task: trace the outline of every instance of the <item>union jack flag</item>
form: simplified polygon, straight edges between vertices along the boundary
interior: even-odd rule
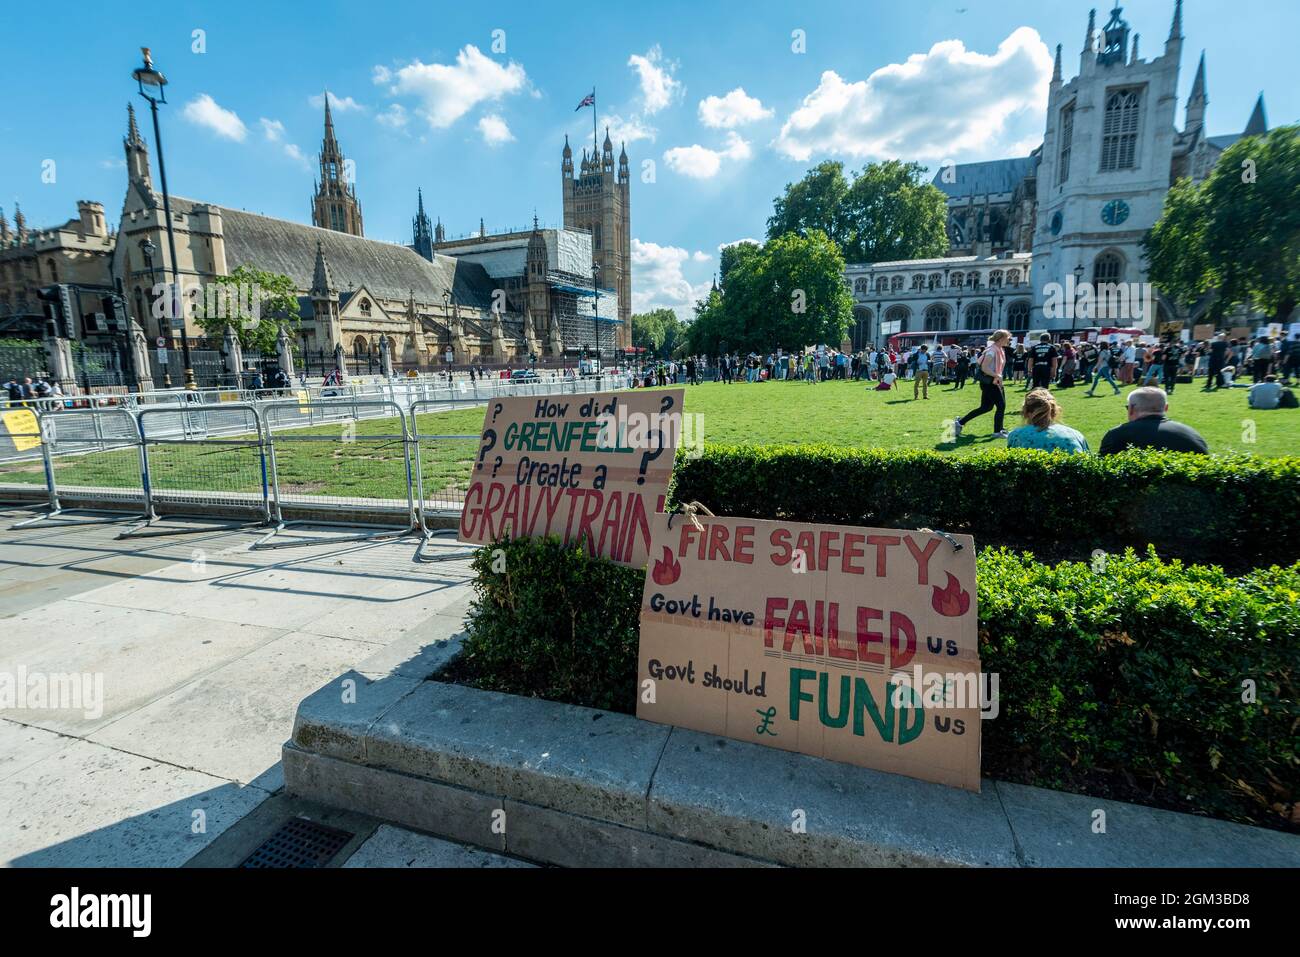
[[[594,107],[595,103],[595,93],[593,92],[582,99],[582,100],[575,109],[575,112],[585,107],[592,106]]]

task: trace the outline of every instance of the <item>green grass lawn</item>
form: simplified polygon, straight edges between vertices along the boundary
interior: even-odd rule
[[[783,382],[726,385],[711,383],[686,388],[686,411],[702,414],[704,441],[721,444],[831,443],[853,447],[906,447],[962,454],[1006,444],[992,438],[992,413],[973,421],[955,444],[947,423],[978,405],[979,388],[932,387],[929,400],[913,399],[910,382],[887,394],[850,381],[821,383]],[[392,420],[367,420],[355,424],[355,442],[294,441],[307,435],[342,436],[348,424],[341,423],[277,433],[276,456],[283,494],[405,499],[406,469],[400,441],[377,437],[393,433]],[[1171,397],[1171,416],[1199,430],[1215,452],[1243,452],[1272,457],[1300,453],[1300,410],[1259,411],[1247,409],[1245,389],[1208,393],[1184,384]],[[253,450],[239,447],[162,445],[150,448],[151,475],[156,489],[198,489],[255,493],[261,490],[261,464]],[[139,482],[137,452],[126,449],[111,453],[56,458],[57,477],[61,486],[135,487]],[[1106,430],[1125,421],[1124,400],[1103,384],[1092,399],[1080,388],[1057,391],[1066,423],[1082,432],[1096,451]],[[426,494],[464,490],[478,450],[475,440],[425,440],[421,457]],[[479,434],[485,414],[482,407],[419,416],[420,434]],[[0,465],[0,482],[44,483],[40,461]],[[1007,428],[1017,427],[1022,386],[1009,384]]]
[[[957,454],[1005,446],[1003,440],[992,441],[993,413],[970,422],[960,440],[954,444],[947,423],[979,406],[979,388],[971,383],[958,392],[948,387],[930,387],[928,400],[912,399],[912,383],[900,383],[898,389],[888,392],[869,391],[865,384],[848,381],[811,384],[804,382],[739,383],[730,385],[711,383],[686,388],[686,410],[702,414],[705,442],[723,444],[829,443],[854,447],[896,447],[937,450]],[[1180,385],[1170,399],[1170,416],[1193,427],[1205,437],[1213,452],[1246,452],[1266,456],[1300,454],[1300,410],[1248,410],[1245,389],[1204,393],[1198,385]],[[1063,409],[1063,422],[1082,432],[1095,452],[1107,430],[1126,421],[1125,395],[1115,396],[1104,382],[1094,398],[1087,397],[1085,387],[1054,391]],[[1017,414],[1024,396],[1020,383],[1007,385],[1007,429],[1024,424]]]

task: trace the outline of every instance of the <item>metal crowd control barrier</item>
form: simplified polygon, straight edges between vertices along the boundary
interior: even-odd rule
[[[215,505],[227,512],[244,517],[235,520],[235,527],[265,526],[270,523],[266,438],[256,408],[248,404],[226,404],[143,408],[138,415],[145,508],[145,521],[118,538],[159,536],[211,531],[211,527],[144,531],[163,516],[211,519],[211,515],[198,511],[197,506]]]
[[[463,504],[469,476],[481,438],[479,434],[444,434],[437,430],[427,432],[422,429],[419,420],[420,415],[454,410],[458,406],[477,406],[479,401],[472,399],[451,400],[425,399],[412,402],[410,410],[410,429],[415,475],[417,518],[421,540],[414,557],[415,561],[425,563],[471,557],[474,549],[447,551],[435,556],[426,556],[424,550],[435,536],[456,532],[456,528],[433,529],[425,519],[430,512],[456,513]],[[425,452],[431,453],[426,461]]]
[[[125,408],[112,406],[103,408],[69,409],[35,413],[41,445],[41,457],[49,497],[47,513],[14,526],[14,528],[43,524],[63,525],[100,524],[137,520],[145,508],[146,498],[143,481],[139,431],[135,420]],[[112,504],[121,503],[128,514],[118,514],[108,509],[64,507],[64,498],[77,495]],[[71,512],[90,513],[91,517],[69,518]]]
[[[317,538],[274,540],[291,525],[369,530],[365,533],[329,540],[333,543],[401,538],[419,531],[414,500],[410,455],[410,437],[404,413],[396,403],[384,401],[341,399],[334,401],[285,401],[263,405],[261,411],[270,449],[273,531],[252,545],[254,549],[291,547],[323,543]],[[348,516],[370,509],[398,506],[405,505],[406,525],[400,529],[371,522],[349,521]],[[283,505],[303,505],[338,516],[337,520],[284,521]],[[351,482],[364,483],[379,494],[351,496],[319,493],[318,489]],[[337,432],[323,433],[320,427],[326,425],[338,426]],[[385,489],[393,491],[393,499],[382,497]]]

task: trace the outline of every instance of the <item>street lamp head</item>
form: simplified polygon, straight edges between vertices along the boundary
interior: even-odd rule
[[[151,101],[165,102],[165,88],[167,81],[163,74],[153,67],[150,49],[142,46],[143,66],[133,71],[132,75],[138,82],[140,94]]]
[[[1077,282],[1081,282],[1084,274],[1084,266],[1080,263],[1074,268],[1074,274]]]
[[[150,238],[146,237],[139,245],[142,253],[146,259],[152,259],[157,247]]]

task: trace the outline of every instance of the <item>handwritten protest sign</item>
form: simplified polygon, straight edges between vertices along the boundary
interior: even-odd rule
[[[978,791],[980,787],[980,705],[997,701],[981,679],[978,653],[974,542],[969,536],[945,537],[932,532],[819,525],[718,517],[691,518],[656,514],[641,612],[637,715],[641,718]]]
[[[651,519],[662,509],[682,428],[683,389],[495,399],[488,404],[479,450],[471,476],[460,523],[459,540],[483,545],[502,537],[542,537],[554,534],[566,542],[584,542],[590,553],[639,568],[649,555]]]

